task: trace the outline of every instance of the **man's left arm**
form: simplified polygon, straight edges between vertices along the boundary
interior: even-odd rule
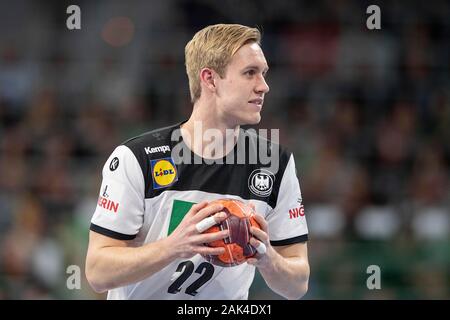
[[[256,214],[256,219],[261,226],[262,230],[252,227],[252,232],[255,238],[251,238],[250,243],[255,247],[261,246],[259,241],[264,243],[267,249],[265,254],[257,254],[255,258],[251,258],[247,262],[257,267],[268,286],[275,292],[288,299],[299,299],[304,296],[308,289],[308,284],[310,271],[307,252],[307,243],[303,242],[282,246],[272,246],[269,239],[267,227],[267,222],[260,216]]]
[[[273,211],[264,218],[257,214],[256,218],[262,229],[252,228],[253,236],[249,242],[256,248],[260,245],[259,241],[263,242],[267,249],[265,254],[257,254],[255,259],[250,259],[249,263],[256,265],[267,284],[272,290],[288,299],[300,299],[307,291],[310,271],[307,253],[307,247],[308,231],[304,209],[302,203],[302,197],[293,154],[282,153],[280,160],[280,169],[275,179],[279,182],[273,186],[273,194],[272,201]]]

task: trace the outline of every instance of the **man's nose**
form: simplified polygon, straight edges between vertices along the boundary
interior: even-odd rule
[[[256,91],[259,93],[265,93],[269,92],[270,89],[267,83],[265,78],[262,76],[261,75],[260,80],[256,88]]]

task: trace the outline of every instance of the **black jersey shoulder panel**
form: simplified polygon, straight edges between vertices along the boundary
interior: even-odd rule
[[[256,199],[266,201],[273,209],[277,202],[281,181],[291,154],[287,149],[261,136],[253,129],[241,130],[238,142],[233,151],[234,160],[233,164],[228,164],[226,158],[222,158],[222,163],[208,163],[191,152],[188,163],[176,163],[177,175],[177,182],[170,186],[165,188],[154,189],[151,168],[151,160],[171,157],[171,151],[163,151],[162,147],[168,146],[172,150],[176,144],[183,141],[172,141],[172,134],[175,129],[180,128],[181,122],[171,126],[150,131],[126,141],[122,144],[131,149],[139,163],[143,173],[145,182],[145,198],[151,198],[157,196],[167,190],[176,190],[180,191],[195,190],[221,194],[237,195],[245,199]],[[274,180],[271,194],[265,197],[256,195],[250,191],[249,182],[250,175],[256,170],[270,168],[272,163],[266,161],[278,153],[278,166],[271,170]],[[200,164],[194,160],[200,160]],[[267,156],[262,158],[261,154]]]
[[[183,122],[169,126],[153,130],[132,138],[131,138],[121,144],[128,147],[134,154],[141,168],[144,177],[146,198],[150,197],[148,192],[152,187],[151,168],[150,164],[152,159],[165,158],[170,157],[170,152],[172,149],[173,144],[171,140],[172,132],[182,124]]]

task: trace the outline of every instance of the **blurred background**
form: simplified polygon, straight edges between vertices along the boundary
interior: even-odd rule
[[[191,111],[187,78],[184,68],[184,46],[200,28],[215,23],[238,23],[259,27],[263,33],[263,48],[270,67],[268,82],[271,89],[264,106],[261,128],[280,128],[281,142],[294,151],[310,233],[308,246],[311,269],[310,289],[304,299],[450,299],[450,198],[449,185],[450,133],[450,3],[446,1],[291,1],[287,0],[229,1],[62,1],[0,0],[0,299],[104,299],[92,291],[84,279],[84,265],[90,220],[95,208],[101,181],[101,168],[112,150],[124,140],[157,127],[170,125],[187,118]],[[250,299],[278,299],[258,275],[251,289]],[[381,7],[381,30],[368,30],[366,7],[375,3]],[[68,30],[66,9],[72,3],[81,7],[81,30]],[[378,265],[381,271],[381,290],[367,290],[367,269],[369,265]],[[71,264],[81,267],[81,290],[66,288],[67,269]]]

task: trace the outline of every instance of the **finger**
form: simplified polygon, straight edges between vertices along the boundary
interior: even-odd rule
[[[202,234],[198,235],[193,237],[193,243],[198,243],[196,244],[203,243],[209,243],[214,241],[223,239],[229,236],[229,230],[222,230],[222,231],[210,233]]]
[[[268,232],[268,225],[266,220],[261,216],[257,214],[253,215],[254,218],[258,223],[263,231]]]
[[[199,246],[195,248],[195,252],[202,255],[220,255],[226,252],[224,247],[214,247],[216,248],[205,246]]]
[[[255,247],[256,251],[261,255],[264,255],[266,253],[267,249],[267,248],[263,242],[259,242],[259,245]]]
[[[199,211],[194,215],[193,220],[195,223],[199,222],[205,218],[223,209],[223,205],[219,204],[213,204],[215,205],[208,206],[204,208]]]
[[[269,237],[267,233],[262,230],[255,227],[251,227],[250,230],[253,235],[259,240],[265,243],[267,243],[269,239]]]
[[[212,218],[213,216],[216,223],[217,224],[218,224],[223,221],[228,217],[228,214],[225,212],[223,211],[221,211],[219,212],[212,216]]]
[[[251,202],[250,201],[249,205],[253,210],[254,211],[256,212],[256,208],[255,205]]]
[[[195,228],[199,234],[200,233],[201,233],[208,229],[216,224],[215,218],[211,216],[204,219],[197,223],[196,223]]]
[[[202,220],[195,225],[195,229],[196,229],[198,233],[201,233],[213,226],[220,223],[221,222],[227,218],[227,214],[224,212],[219,212],[212,216],[208,217]]]
[[[263,242],[259,241],[254,238],[251,238],[250,240],[250,244],[255,248],[257,252],[261,255],[265,254],[267,252],[267,248],[265,244]]]
[[[204,208],[208,205],[208,203],[207,201],[203,201],[199,203],[193,205],[186,215],[187,216],[193,216],[199,211]]]

